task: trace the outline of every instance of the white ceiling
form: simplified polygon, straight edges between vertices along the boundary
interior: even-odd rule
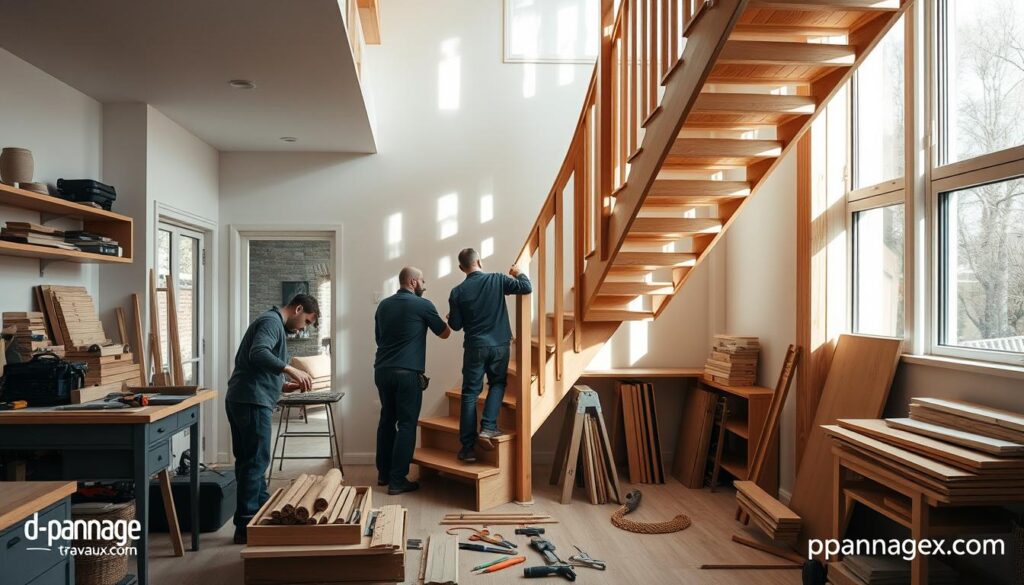
[[[376,147],[349,46],[339,0],[0,0],[0,46],[17,56],[101,102],[145,102],[153,106],[203,140],[221,151],[300,151],[375,152]],[[256,90],[231,89],[229,79],[253,79]],[[286,135],[299,138],[293,145],[279,140]]]

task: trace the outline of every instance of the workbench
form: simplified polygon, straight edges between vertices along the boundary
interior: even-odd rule
[[[191,527],[199,527],[199,498],[200,408],[202,403],[216,397],[216,390],[203,389],[177,404],[115,410],[78,411],[49,408],[33,408],[0,412],[0,450],[47,450],[61,452],[62,458],[59,479],[81,481],[112,480],[134,480],[136,513],[141,526],[141,536],[137,543],[137,576],[139,585],[148,585],[148,544],[149,478],[171,465],[171,438],[180,431],[190,428],[190,447],[193,458],[191,469]],[[199,531],[191,530],[192,550],[199,550]]]
[[[40,531],[37,540],[26,539],[25,523],[37,513],[40,526],[46,526],[50,520],[66,521],[71,518],[70,496],[77,490],[76,482],[2,482],[0,486],[0,573],[6,585],[25,585],[39,583],[69,585],[74,583],[74,569],[70,556],[61,554],[57,547],[70,545],[67,540],[59,540],[49,547],[48,535]],[[37,548],[50,548],[50,550],[32,550]]]
[[[1000,505],[1014,501],[1022,501],[1022,497],[1009,495],[1003,498],[951,498],[942,496],[904,474],[895,472],[876,462],[870,457],[840,445],[833,445],[833,506],[832,539],[840,539],[844,537],[855,503],[863,505],[909,530],[911,539],[918,541],[936,538],[968,538],[974,535],[987,535],[1004,533],[1010,530],[1009,514]],[[911,585],[924,585],[928,583],[928,555],[916,554],[911,562]]]

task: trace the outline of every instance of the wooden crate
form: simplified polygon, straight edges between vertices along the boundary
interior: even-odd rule
[[[362,539],[366,521],[372,506],[372,490],[368,487],[354,486],[357,494],[363,494],[359,523],[347,524],[286,525],[259,525],[260,521],[270,510],[286,490],[282,488],[278,489],[251,520],[247,527],[247,541],[250,546],[332,545],[347,544],[359,544]]]

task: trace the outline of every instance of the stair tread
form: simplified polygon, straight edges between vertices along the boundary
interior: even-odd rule
[[[718,233],[721,229],[723,223],[720,218],[675,218],[653,217],[641,217],[635,219],[630,229],[630,234],[656,234],[664,236],[683,237],[688,235],[705,233],[709,234]]]
[[[502,405],[515,410],[517,403],[516,398],[509,391],[507,387],[502,401]],[[461,398],[461,388],[457,388],[446,391],[446,396],[454,398]],[[486,399],[489,390],[485,385],[478,398],[478,402],[481,403]]]
[[[752,8],[759,7],[776,9],[803,10],[820,10],[833,12],[838,11],[894,11],[899,9],[899,0],[750,0],[748,7]]]
[[[816,105],[815,98],[808,96],[763,94],[702,92],[698,96],[693,111],[700,112],[745,113],[749,112],[766,113],[808,114],[814,113]]]
[[[691,253],[669,252],[621,252],[614,258],[614,264],[618,266],[627,266],[652,270],[662,268],[692,266],[695,262],[698,255]]]
[[[649,320],[653,319],[654,315],[653,311],[645,310],[598,309],[592,309],[587,314],[587,320],[592,321],[620,321]]]
[[[462,477],[477,480],[496,475],[501,472],[498,467],[479,462],[475,463],[467,463],[459,460],[456,453],[437,449],[420,447],[415,450],[413,457],[413,463]]]
[[[731,197],[743,197],[750,194],[750,183],[746,181],[685,180],[681,179],[660,179],[655,180],[648,194],[648,201],[653,197],[702,197],[706,198]]]
[[[722,64],[788,65],[835,66],[852,66],[856,58],[856,50],[854,46],[835,44],[796,42],[787,42],[756,40],[728,40],[722,50],[718,62]]]
[[[598,292],[599,295],[642,295],[671,294],[675,288],[673,282],[613,282],[605,281],[600,288]]]
[[[456,416],[439,416],[435,417],[420,418],[418,422],[420,426],[438,430],[440,431],[458,434],[459,430],[459,418]],[[505,431],[507,432],[503,435],[492,440],[496,442],[505,442],[511,440],[514,436],[514,431]]]

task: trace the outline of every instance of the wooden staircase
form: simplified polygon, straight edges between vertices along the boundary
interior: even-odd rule
[[[529,377],[512,370],[501,417],[514,433],[476,465],[462,465],[454,456],[457,446],[458,391],[449,394],[449,416],[421,420],[422,444],[414,459],[418,464],[477,482],[476,509],[532,498],[531,438],[623,321],[656,319],[721,238],[749,200],[880,39],[911,4],[909,0],[602,0],[600,55],[566,159],[516,262],[534,280],[534,297],[516,297],[514,361]]]

